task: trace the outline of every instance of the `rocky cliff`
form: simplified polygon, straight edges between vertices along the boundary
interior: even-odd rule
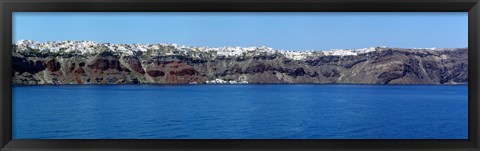
[[[412,49],[377,47],[355,50],[304,51],[300,52],[280,50],[264,47],[251,47],[247,48],[233,47],[215,48],[179,46],[172,44],[141,45],[137,44],[114,44],[79,41],[71,41],[40,43],[32,41],[20,41],[13,45],[13,84],[18,85],[55,84],[178,84],[199,83],[205,83],[210,80],[221,79],[228,81],[248,81],[248,83],[344,83],[367,84],[463,84],[468,82],[468,52],[467,48],[445,49]]]

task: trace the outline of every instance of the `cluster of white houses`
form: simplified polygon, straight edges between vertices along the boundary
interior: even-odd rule
[[[206,84],[248,84],[248,82],[246,81],[240,81],[230,80],[228,81],[220,79],[216,79],[214,80],[206,81]]]
[[[266,46],[244,47],[220,47],[216,48],[202,47],[189,46],[173,44],[123,44],[103,43],[99,43],[92,41],[58,41],[40,42],[29,40],[21,40],[13,44],[17,47],[16,51],[24,51],[32,49],[51,52],[72,52],[83,53],[95,53],[100,47],[107,48],[112,51],[125,53],[130,55],[137,51],[145,52],[149,50],[159,50],[164,54],[186,54],[189,52],[214,52],[215,56],[224,56],[231,57],[240,56],[246,53],[257,53],[276,54],[274,53],[282,54],[286,57],[295,60],[302,60],[310,56],[316,55],[337,56],[350,56],[380,50],[386,46],[378,47],[373,47],[358,49],[336,49],[321,51],[314,50],[304,51],[278,50]],[[160,49],[163,47],[170,47],[175,49]],[[428,50],[433,50],[437,48],[428,48]]]

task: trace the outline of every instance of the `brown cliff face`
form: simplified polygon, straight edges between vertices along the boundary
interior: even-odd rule
[[[198,76],[199,72],[194,69],[194,68],[180,60],[172,61],[155,60],[148,64],[147,67],[147,74],[151,77],[152,77],[154,81],[158,81],[158,83],[178,83],[183,84],[193,82],[203,82],[199,79],[203,78]]]
[[[99,84],[110,83],[115,84],[119,83],[123,83],[126,81],[126,77],[129,73],[128,70],[124,70],[124,66],[120,64],[119,58],[120,57],[115,55],[111,52],[103,52],[95,56],[91,62],[87,64],[88,71],[87,72],[91,81],[93,80],[94,83],[101,83]]]
[[[54,58],[55,59],[48,60],[46,63],[46,68],[51,72],[56,72],[60,70],[61,66],[59,62]]]
[[[194,57],[187,54],[161,55],[155,55],[153,51],[133,55],[105,50],[94,54],[59,54],[52,56],[32,53],[14,51],[13,60],[13,68],[14,72],[13,83],[19,85],[46,84],[136,84],[140,83],[155,84],[173,84],[204,83],[208,80],[218,79],[244,81],[251,83],[347,83],[370,84],[455,84],[468,82],[468,62],[467,49],[441,50],[425,50],[382,48],[381,50],[355,55],[346,56],[318,55],[299,60],[292,60],[280,54],[267,54],[245,55],[236,57]],[[207,56],[212,54],[201,54]]]
[[[129,62],[128,63],[133,70],[134,71],[135,71],[141,74],[145,74],[145,72],[139,59],[135,57],[131,56],[129,57],[128,57],[125,59]]]

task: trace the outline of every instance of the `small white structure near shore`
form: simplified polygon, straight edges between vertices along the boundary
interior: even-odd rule
[[[233,80],[227,81],[220,79],[216,78],[218,79],[207,81],[206,80],[206,84],[248,84],[248,82],[246,81],[237,81]]]

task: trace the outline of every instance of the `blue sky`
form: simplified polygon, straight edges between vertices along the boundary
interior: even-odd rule
[[[467,47],[468,35],[467,12],[460,12],[424,13],[418,12],[400,13],[342,13],[324,12],[304,13],[300,12],[294,13],[262,13],[258,12],[240,13],[215,13],[211,12],[181,13],[168,12],[148,13],[91,13],[15,12],[13,18],[13,40],[17,41],[23,39],[41,41],[39,42],[62,40],[91,40],[99,42],[124,43],[175,43],[184,45],[217,47],[230,46],[269,46],[277,49],[296,50],[309,50],[348,49],[381,46],[411,48],[426,48],[435,47],[440,48]]]

